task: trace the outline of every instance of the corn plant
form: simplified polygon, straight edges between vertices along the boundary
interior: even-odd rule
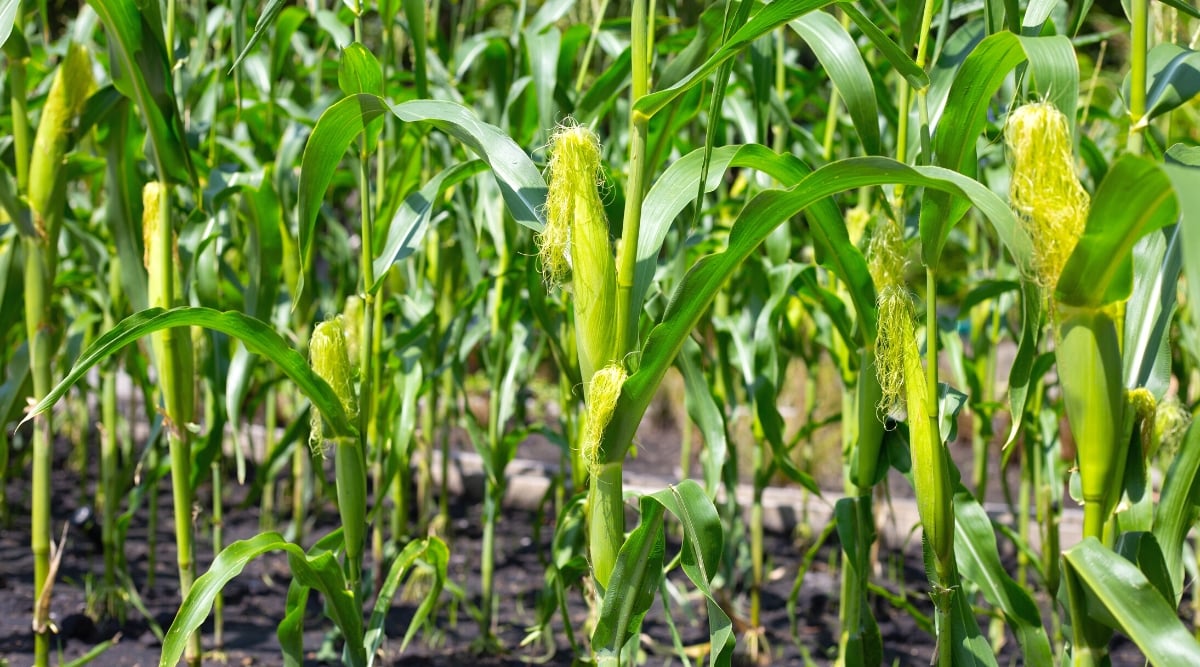
[[[535,432],[562,445],[552,507],[557,516],[531,641],[556,651],[552,617],[561,613],[574,658],[611,666],[638,662],[644,621],[659,593],[680,661],[695,660],[675,626],[677,565],[704,600],[709,664],[770,659],[763,495],[783,478],[807,490],[801,534],[809,540],[793,598],[826,538],[838,536],[838,665],[881,664],[885,649],[872,603],[883,598],[931,629],[937,665],[994,665],[1017,653],[1028,664],[1106,665],[1114,632],[1124,633],[1154,665],[1200,662],[1200,647],[1181,615],[1200,455],[1195,409],[1200,240],[1194,31],[1200,12],[1179,0],[1131,0],[1108,33],[1090,3],[832,2],[828,0],[478,3],[188,4],[92,0],[64,29],[47,8],[0,0],[3,106],[0,162],[0,417],[20,424],[0,437],[0,475],[30,466],[34,664],[49,664],[52,596],[50,480],[55,434],[72,441],[79,474],[87,473],[88,392],[95,390],[102,429],[95,506],[100,517],[106,606],[118,617],[141,600],[123,561],[124,532],[144,507],[152,536],[158,524],[157,481],[170,474],[181,608],[165,636],[161,664],[195,663],[223,641],[223,588],[264,552],[286,552],[292,580],[276,631],[286,665],[304,662],[303,615],[312,590],[321,595],[347,664],[370,666],[382,650],[388,609],[404,585],[421,599],[401,643],[456,616],[440,594],[465,599],[446,572],[455,538],[449,477],[459,431],[484,464],[481,540],[477,649],[502,653],[497,536],[512,463]],[[895,470],[912,486],[931,615],[878,579],[878,507]],[[624,487],[639,428],[673,366],[680,371],[684,409],[679,481],[631,500]],[[226,545],[230,488],[252,477],[261,533]],[[150,436],[138,451],[117,390],[122,371],[142,390]],[[816,462],[815,430],[841,424],[840,458]],[[1081,506],[1084,540],[1072,545],[1059,532],[1072,503]],[[970,471],[955,465],[960,418],[970,417]],[[983,509],[998,475],[1012,518],[996,518]],[[569,622],[568,594],[578,584],[591,615],[581,626]],[[313,532],[326,503],[336,505],[340,528]],[[198,628],[213,613],[215,647],[202,647]],[[818,530],[808,509],[828,504],[833,520]],[[809,465],[840,470],[834,484],[814,480]],[[782,405],[792,384],[804,384],[804,405]],[[249,427],[263,413],[262,459]],[[197,542],[217,553],[212,563],[196,563]],[[743,472],[751,484],[748,507],[736,495]],[[1018,552],[1015,572],[1000,557],[1010,545]],[[557,406],[529,411],[527,395]],[[1005,472],[1020,467],[1015,499]],[[486,392],[486,417],[470,408]]]

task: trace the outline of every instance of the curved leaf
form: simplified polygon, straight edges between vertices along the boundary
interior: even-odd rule
[[[821,65],[841,96],[866,154],[880,154],[879,114],[874,83],[856,44],[837,19],[824,11],[814,11],[789,23],[791,27],[813,51]]]
[[[929,76],[902,48],[893,41],[851,2],[838,2],[839,6],[898,72],[907,79],[910,85],[915,89],[924,88],[930,84]]]
[[[393,105],[378,96],[364,93],[349,96],[331,105],[319,118],[304,150],[300,177],[298,210],[301,271],[297,292],[303,292],[303,276],[307,272],[318,212],[330,184],[343,156],[353,140],[374,120],[390,110],[401,121],[429,123],[457,139],[482,158],[492,170],[509,211],[517,222],[536,231],[544,226],[542,212],[546,191],[544,179],[526,153],[498,128],[479,120],[471,110],[459,104],[444,101],[416,100]]]
[[[371,667],[377,652],[384,638],[384,624],[393,599],[406,572],[421,561],[433,570],[433,582],[425,591],[422,601],[409,621],[401,646],[401,652],[408,645],[415,633],[422,625],[437,601],[446,579],[449,557],[448,550],[444,542],[435,536],[422,540],[409,543],[394,560],[379,590],[374,610],[368,624],[364,643],[367,656],[367,667]]]
[[[753,16],[714,53],[702,64],[677,83],[667,89],[644,96],[635,102],[634,111],[652,117],[692,87],[703,81],[723,63],[738,54],[758,38],[787,23],[807,13],[831,4],[835,0],[778,0],[766,5]]]
[[[272,551],[286,551],[294,580],[305,586],[319,590],[327,601],[327,611],[346,637],[348,653],[352,665],[366,665],[366,657],[362,644],[362,618],[351,592],[346,588],[340,564],[330,551],[309,558],[299,546],[286,541],[279,533],[267,532],[246,540],[235,542],[218,554],[209,570],[196,580],[164,638],[160,667],[172,667],[179,662],[189,637],[197,630],[210,613],[216,597],[228,582],[238,575],[250,561],[265,553]]]
[[[1181,211],[1182,254],[1186,258],[1200,257],[1200,187],[1195,187],[1200,180],[1200,147],[1176,145],[1167,150],[1167,163],[1162,167],[1173,184]],[[1185,273],[1190,294],[1200,294],[1200,270],[1196,270],[1195,259],[1187,263]],[[1192,322],[1200,322],[1200,298],[1189,299],[1191,306]]]
[[[1084,232],[1067,262],[1056,286],[1056,298],[1059,303],[1070,306],[1096,307],[1128,298],[1133,284],[1132,248],[1142,236],[1176,222],[1178,207],[1170,179],[1156,162],[1127,153],[1114,163],[1093,197]]]
[[[1006,572],[1000,560],[994,529],[988,516],[979,503],[963,489],[955,497],[955,554],[962,576],[976,585],[989,603],[1003,611],[1005,620],[1013,631],[1022,649],[1025,662],[1032,665],[1049,665],[1053,663],[1051,648],[1035,602]]]
[[[1178,454],[1174,458],[1168,470],[1157,507],[1152,531],[1161,546],[1176,602],[1182,597],[1184,541],[1194,522],[1196,507],[1197,476],[1200,471],[1200,428],[1194,424],[1190,427]]]
[[[649,190],[643,202],[635,276],[631,303],[642,303],[653,278],[659,254],[671,225],[687,205],[693,201],[691,194],[697,190],[703,167],[704,149],[695,149],[669,166]],[[875,294],[864,256],[849,240],[841,213],[831,200],[815,202],[807,214],[814,218],[813,235],[822,263],[839,276],[850,294],[866,337],[873,340],[875,328]],[[704,189],[709,193],[717,188],[726,170],[739,167],[755,169],[786,185],[797,183],[812,171],[792,154],[779,154],[759,144],[747,144],[713,148]]]
[[[7,41],[13,29],[20,0],[0,0],[0,46],[3,46]]]
[[[374,260],[375,284],[369,286],[369,291],[374,292],[387,276],[388,269],[420,249],[435,204],[445,190],[486,169],[486,164],[478,159],[449,167],[436,175],[418,191],[409,195],[397,210],[388,226],[387,237],[383,250]]]
[[[252,352],[270,359],[296,384],[296,388],[316,406],[338,436],[352,436],[357,434],[340,401],[326,382],[310,369],[308,362],[267,324],[238,312],[225,312],[199,307],[181,307],[168,310],[152,308],[131,315],[100,337],[82,353],[67,376],[30,410],[22,423],[47,410],[58,400],[96,364],[147,334],[175,327],[197,326],[221,332],[239,340]]]
[[[709,618],[711,650],[710,664],[727,667],[731,662],[734,640],[732,622],[713,597],[710,583],[717,570],[723,548],[723,529],[715,506],[699,484],[689,479],[680,484],[642,497],[640,503],[642,521],[622,545],[603,600],[599,619],[592,636],[592,645],[600,656],[616,656],[629,640],[637,635],[644,617],[664,576],[663,564],[665,541],[663,514],[668,510],[680,520],[684,533],[680,562],[686,574],[706,598]]]
[[[1103,546],[1094,538],[1089,537],[1063,554],[1064,573],[1080,584],[1088,605],[1086,612],[1092,619],[1108,619],[1137,645],[1153,665],[1187,665],[1200,664],[1200,645],[1178,617],[1174,608],[1132,563]]]
[[[601,445],[602,461],[622,460],[636,428],[667,369],[682,345],[725,282],[752,251],[781,223],[830,195],[858,188],[888,184],[901,184],[949,191],[974,203],[995,228],[999,237],[1015,256],[1028,255],[1028,241],[1019,228],[1013,214],[1005,202],[977,181],[939,167],[912,167],[887,158],[867,157],[842,160],[822,167],[787,190],[770,190],[760,193],[745,206],[735,222],[725,251],[701,258],[687,273],[673,295],[661,322],[652,330],[643,348],[640,367],[625,383],[614,414]],[[843,224],[839,232],[841,240],[832,246],[836,252],[850,245]],[[814,236],[822,232],[819,218],[809,221]]]

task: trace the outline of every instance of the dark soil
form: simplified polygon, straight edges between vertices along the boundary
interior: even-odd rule
[[[387,623],[388,642],[377,665],[474,665],[573,664],[561,616],[554,619],[552,648],[538,642],[522,647],[545,585],[543,571],[555,525],[552,514],[507,509],[500,519],[496,542],[497,634],[504,651],[498,654],[479,654],[473,649],[481,633],[467,609],[478,604],[481,539],[480,504],[470,498],[451,498],[449,577],[466,600],[444,592],[435,628],[424,628],[402,653],[399,644],[416,604],[397,596]],[[805,577],[796,606],[798,621],[793,635],[785,607],[809,541],[787,535],[767,535],[766,585],[762,593],[764,662],[784,665],[831,664],[839,634],[838,548],[834,538],[819,550]],[[103,561],[98,534],[73,525],[53,592],[52,613],[59,630],[52,644],[63,664],[84,655],[102,641],[116,641],[92,664],[118,666],[157,665],[161,646],[145,616],[131,608],[124,623],[92,618],[88,603],[102,578]],[[215,652],[211,617],[202,630],[207,664],[274,665],[282,663],[274,628],[283,617],[290,574],[284,556],[275,553],[256,560],[225,588],[225,645]],[[4,489],[12,520],[0,534],[0,667],[32,664],[32,558],[29,552],[28,480],[12,479]],[[126,546],[130,576],[152,620],[166,631],[179,605],[168,478],[160,483],[154,582],[147,586],[149,560],[146,508],[134,515]],[[886,665],[929,665],[934,641],[909,613],[876,596],[872,605],[882,633]],[[740,664],[750,664],[745,655],[748,608],[748,540],[738,537],[727,553],[719,596],[736,621]],[[931,614],[919,553],[880,553],[884,573],[872,579],[895,594],[905,592],[910,603],[926,616]],[[678,464],[678,434],[649,418],[639,437],[642,454],[630,468],[674,478]],[[672,617],[686,645],[700,645],[708,639],[703,600],[693,595],[685,579],[677,572],[671,579],[686,601],[671,601]],[[56,534],[80,507],[80,499],[93,497],[94,471],[85,478],[60,466],[54,473]],[[661,601],[646,615],[642,644],[651,665],[678,664]],[[232,484],[226,502],[225,541],[249,538],[260,531],[257,504],[239,508],[247,489]],[[319,596],[312,595],[305,622],[307,665],[336,664],[320,653],[332,626],[323,618]],[[209,532],[211,488],[205,483],[198,497],[197,562],[202,573],[213,559]],[[326,501],[304,544],[338,526],[337,514]],[[587,614],[581,591],[571,590],[569,607],[572,628],[582,628]],[[1118,639],[1113,665],[1143,665],[1137,651]],[[517,455],[556,460],[554,445],[532,441]],[[1001,664],[1020,664],[1010,635]],[[668,544],[668,557],[678,550],[677,544]],[[66,466],[65,446],[58,461]]]

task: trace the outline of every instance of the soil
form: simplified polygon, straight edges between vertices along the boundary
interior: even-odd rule
[[[503,652],[483,655],[474,649],[481,632],[466,608],[479,604],[480,502],[463,495],[450,501],[450,580],[460,587],[466,601],[444,592],[434,632],[425,627],[402,653],[397,638],[388,642],[376,665],[476,665],[573,664],[561,617],[555,617],[552,652],[540,643],[520,646],[533,622],[554,527],[553,515],[518,509],[505,509],[496,532],[497,633]],[[134,516],[126,545],[129,573],[150,618],[131,608],[125,623],[93,619],[88,604],[103,574],[103,560],[97,532],[72,526],[52,597],[52,614],[59,631],[53,640],[54,661],[65,665],[105,641],[115,641],[92,664],[118,666],[158,665],[161,647],[150,622],[168,629],[178,605],[169,479],[159,487],[160,518],[156,536],[154,581],[149,585],[147,514],[145,507]],[[839,581],[836,536],[821,547],[807,572],[796,605],[798,621],[793,635],[785,607],[810,539],[788,534],[766,535],[766,580],[762,593],[764,662],[783,665],[829,665],[837,647]],[[277,665],[282,663],[274,628],[284,614],[289,572],[283,555],[271,554],[254,561],[224,589],[224,647],[208,654],[204,664]],[[12,521],[0,534],[0,667],[31,665],[33,642],[28,616],[33,605],[27,479],[12,479],[4,489]],[[929,665],[935,644],[910,613],[877,596],[872,603],[885,646],[885,665]],[[664,480],[678,478],[679,436],[671,415],[651,412],[639,436],[639,456],[630,462],[630,470],[661,475]],[[920,555],[911,547],[879,553],[885,570],[872,579],[895,595],[902,593],[921,614],[931,615]],[[70,521],[80,508],[79,498],[92,497],[93,470],[86,477],[66,469],[67,447],[61,444],[52,485],[60,493],[53,508],[55,527]],[[726,553],[737,554],[731,583],[726,583],[719,594],[738,626],[738,664],[751,664],[745,655],[744,620],[748,614],[748,561],[746,539]],[[645,619],[642,644],[651,665],[678,664],[662,604],[658,600]],[[247,489],[232,484],[226,502],[225,541],[248,538],[260,532],[258,505],[239,507]],[[306,665],[336,664],[320,654],[332,626],[322,615],[319,596],[312,595],[305,622]],[[675,599],[671,604],[675,623],[686,645],[700,645],[708,638],[703,601],[689,595],[686,612]],[[387,636],[402,637],[416,605],[399,595],[387,620]],[[196,560],[202,573],[212,560],[207,509],[199,511]],[[557,448],[544,440],[530,440],[517,455],[556,462]],[[1142,665],[1145,661],[1127,640],[1114,641],[1113,665]],[[308,535],[321,535],[338,526],[336,513],[327,502]],[[570,591],[571,627],[582,628],[587,614],[581,591]],[[1021,664],[1010,634],[1000,664]],[[212,617],[202,629],[205,650],[213,650]],[[210,488],[206,483],[197,498],[197,508],[210,508]],[[678,572],[671,579],[685,595],[691,588]],[[668,556],[679,550],[677,544],[668,544]]]

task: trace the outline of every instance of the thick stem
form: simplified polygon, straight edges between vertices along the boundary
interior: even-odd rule
[[[40,667],[48,664],[49,651],[48,607],[39,603],[48,583],[50,542],[51,537],[50,514],[52,451],[52,412],[47,411],[38,417],[35,423],[32,448],[31,547],[34,560],[34,593],[35,663]],[[35,400],[40,400],[52,389],[51,366],[52,353],[49,310],[50,283],[44,245],[35,239],[30,238],[25,241],[26,262],[25,269],[25,319]]]

